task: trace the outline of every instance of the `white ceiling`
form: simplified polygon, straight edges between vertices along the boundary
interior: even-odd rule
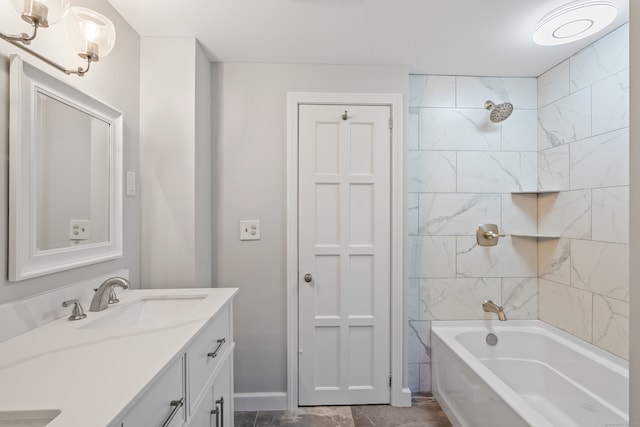
[[[503,76],[537,76],[610,31],[628,21],[628,0],[617,0],[619,11],[616,21],[601,33],[584,40],[563,46],[543,47],[535,45],[531,39],[537,21],[548,12],[570,0],[254,0],[184,0],[174,1],[142,0],[108,0],[141,36],[185,36],[198,38],[213,61],[232,62],[304,63],[319,64],[409,64],[412,73]]]

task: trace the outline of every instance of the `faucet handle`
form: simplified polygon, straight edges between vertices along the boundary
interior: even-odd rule
[[[78,299],[72,299],[71,300],[65,301],[62,304],[63,307],[67,307],[72,304],[74,304],[71,314],[68,319],[70,321],[80,320],[86,318],[87,316],[84,311]]]

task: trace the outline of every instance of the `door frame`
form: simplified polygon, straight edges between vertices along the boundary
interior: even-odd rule
[[[390,396],[391,406],[411,406],[411,394],[409,388],[405,387],[404,370],[405,351],[404,326],[404,253],[404,189],[403,94],[351,93],[326,93],[288,92],[287,97],[287,251],[286,270],[287,292],[287,404],[288,410],[298,408],[298,238],[298,150],[299,136],[298,132],[299,108],[300,104],[333,105],[369,105],[389,106],[391,110],[391,259],[390,307],[391,327],[390,347],[391,351],[391,374],[393,379]]]

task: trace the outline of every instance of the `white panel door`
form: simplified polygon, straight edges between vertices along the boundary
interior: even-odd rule
[[[322,405],[383,404],[390,402],[390,283],[391,159],[390,106],[301,105],[299,112],[299,249],[299,406]],[[341,117],[347,109],[347,120]]]

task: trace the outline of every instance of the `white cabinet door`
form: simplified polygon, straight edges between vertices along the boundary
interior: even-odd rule
[[[390,123],[391,111],[389,106],[343,105],[301,105],[299,116],[299,281],[299,405],[336,405],[390,403],[390,340],[391,230],[391,136]]]
[[[203,398],[201,402],[195,411],[192,416],[189,422],[189,427],[211,427],[215,426],[215,422],[214,415],[212,412],[214,407],[213,400],[213,387],[207,387]]]
[[[232,355],[229,355],[222,365],[214,381],[213,386],[214,409],[213,414],[214,422],[213,427],[233,427],[234,421],[233,415],[232,386],[232,374],[231,365]]]
[[[231,366],[233,355],[231,352],[221,363],[220,368],[213,381],[206,389],[205,394],[192,415],[189,421],[188,427],[233,427],[232,382],[233,380]]]
[[[179,427],[183,425],[185,421],[185,404],[183,386],[183,375],[184,369],[183,362],[183,358],[179,358],[170,364],[166,370],[161,376],[135,405],[131,411],[127,414],[123,423],[124,427],[161,427],[166,425],[168,427]],[[165,423],[171,418],[169,425]]]

